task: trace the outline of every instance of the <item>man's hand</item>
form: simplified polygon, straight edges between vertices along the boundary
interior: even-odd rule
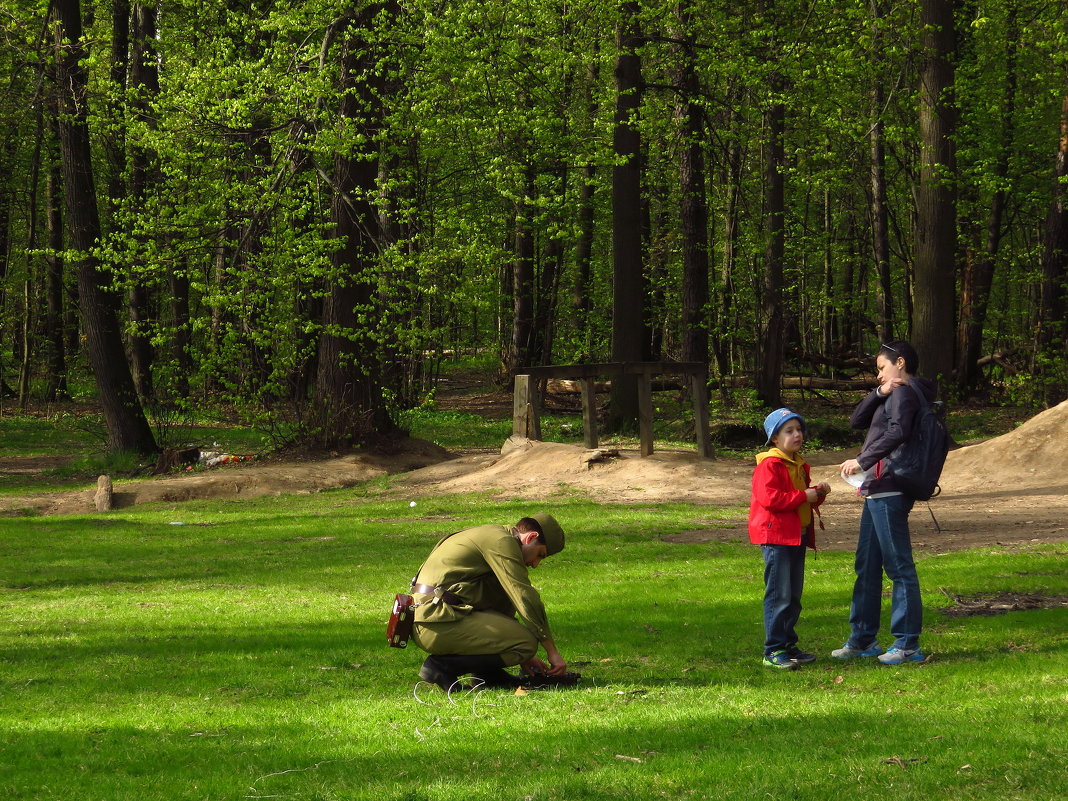
[[[548,673],[549,668],[544,661],[537,657],[534,657],[527,661],[520,664],[520,668],[529,675]]]
[[[551,667],[545,672],[551,675],[564,675],[567,671],[567,663],[558,652],[550,656]]]
[[[523,664],[523,668],[529,672],[527,665],[531,665],[534,671],[556,676],[565,674],[567,671],[567,664],[557,649],[552,639],[546,639],[542,644],[549,662],[548,666],[540,659],[536,657]]]

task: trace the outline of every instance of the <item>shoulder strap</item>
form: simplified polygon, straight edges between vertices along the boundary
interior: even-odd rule
[[[928,406],[929,402],[922,392],[919,389],[911,380],[909,385],[913,390],[917,397],[921,405],[921,409]]]
[[[919,403],[918,412],[922,411],[930,406],[930,403],[925,396],[913,382],[909,381],[907,385],[914,393]],[[896,392],[896,391],[888,397],[888,403],[892,401]]]
[[[431,551],[432,553],[443,543],[448,539],[464,530],[458,530],[445,535],[439,539]],[[418,581],[419,574],[425,565],[426,559],[424,561],[415,575],[412,579],[412,586],[419,582]],[[429,558],[429,554],[427,558]]]

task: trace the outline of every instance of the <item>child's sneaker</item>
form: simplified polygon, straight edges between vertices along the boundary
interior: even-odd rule
[[[919,649],[906,650],[892,647],[884,654],[878,657],[879,661],[883,664],[888,665],[899,665],[909,662],[922,662],[926,660],[926,655]]]
[[[877,643],[873,643],[866,648],[861,649],[851,646],[847,641],[843,647],[832,651],[830,655],[835,658],[842,659],[846,659],[858,657],[871,657],[880,655],[884,652]]]
[[[793,662],[788,654],[785,650],[779,650],[764,656],[762,664],[765,666],[782,669],[793,670],[797,668],[797,663]]]
[[[787,654],[791,661],[797,664],[807,664],[816,661],[817,657],[813,654],[804,651],[796,646],[787,649]]]

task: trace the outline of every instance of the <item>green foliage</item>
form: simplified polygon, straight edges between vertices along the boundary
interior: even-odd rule
[[[606,360],[611,355],[614,79],[620,4],[603,0],[588,3],[415,0],[401,4],[283,3],[179,2],[160,9],[153,62],[161,65],[159,90],[112,77],[113,15],[88,14],[91,131],[104,235],[94,252],[121,291],[140,286],[151,296],[143,321],[126,327],[153,343],[154,403],[188,409],[209,397],[257,418],[275,442],[297,436],[312,415],[318,337],[338,333],[381,372],[394,410],[421,403],[445,352],[478,349],[497,359],[510,348],[518,241],[528,242],[534,290],[535,360],[563,362]],[[680,158],[685,144],[678,104],[690,100],[701,109],[712,291],[705,313],[716,353],[714,370],[723,380],[752,373],[765,312],[764,115],[773,102],[786,107],[785,337],[793,353],[828,357],[818,369],[799,358],[788,371],[839,374],[844,357],[872,350],[881,290],[871,268],[870,133],[881,125],[891,231],[890,300],[897,335],[909,336],[918,160],[916,99],[920,14],[913,3],[832,2],[641,2],[643,92],[634,124],[642,134],[647,318],[662,357],[679,357],[683,306]],[[962,49],[956,64],[959,255],[962,264],[983,255],[987,217],[997,192],[1008,196],[984,341],[989,347],[1031,351],[1036,273],[1048,205],[1066,49],[1058,4],[994,2],[958,21]],[[3,248],[0,375],[8,379],[20,355],[12,343],[44,317],[46,178],[52,165],[44,2],[7,2],[0,26],[0,73],[9,89],[0,100],[0,118],[11,135],[0,151],[0,210],[12,245]],[[367,265],[341,264],[332,208],[366,201],[368,217],[385,220]],[[321,303],[334,288],[354,282],[374,289],[350,326],[325,322]],[[341,157],[377,167],[375,185],[338,197]],[[362,64],[343,89],[341,58],[350,41]],[[30,338],[34,382],[45,379],[43,346]],[[687,98],[679,77],[691,60],[699,90]],[[588,275],[579,266],[580,243],[589,247]],[[1044,371],[1042,379],[1064,386],[1063,374]],[[352,116],[340,113],[345,98],[357,100]]]
[[[861,792],[915,799],[953,796],[977,800],[1056,798],[1068,752],[1055,733],[1063,722],[1063,611],[1052,609],[981,618],[949,617],[945,595],[1007,591],[1066,594],[1062,549],[1052,546],[919,556],[931,663],[898,669],[832,662],[824,655],[845,636],[852,556],[825,552],[809,564],[800,633],[821,661],[790,675],[760,667],[760,559],[750,546],[731,544],[679,545],[662,538],[681,531],[713,529],[745,512],[684,505],[621,507],[571,500],[544,504],[568,528],[568,548],[536,570],[559,646],[585,678],[577,690],[516,695],[494,692],[448,700],[435,688],[413,689],[421,653],[386,648],[383,633],[386,609],[439,535],[477,522],[511,521],[528,512],[529,503],[478,497],[387,499],[377,487],[302,497],[144,508],[107,516],[6,520],[0,573],[1,789],[9,799],[109,798],[184,799],[283,796],[295,799],[553,799],[746,798],[782,794],[807,801]]]

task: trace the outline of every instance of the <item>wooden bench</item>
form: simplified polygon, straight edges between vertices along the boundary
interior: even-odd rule
[[[652,378],[667,375],[682,375],[687,382],[692,396],[698,455],[706,459],[713,456],[709,433],[707,381],[707,365],[700,362],[620,362],[530,367],[515,376],[513,403],[513,435],[540,441],[540,421],[537,414],[540,404],[538,385],[540,381],[551,379],[571,379],[580,383],[585,448],[598,448],[596,396],[595,382],[597,378],[612,378],[625,375],[637,375],[640,437],[640,453],[643,458],[653,453],[653,419]]]

